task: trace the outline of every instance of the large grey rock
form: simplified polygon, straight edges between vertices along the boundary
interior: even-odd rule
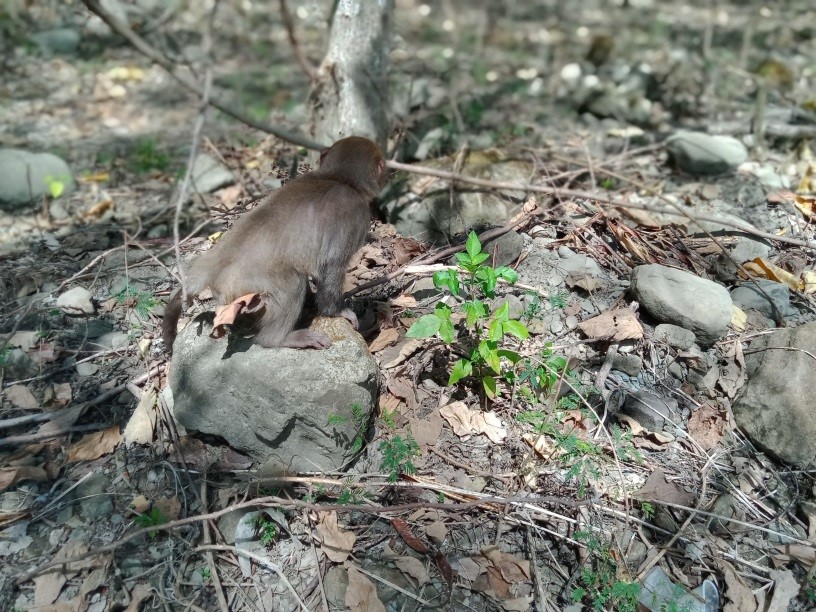
[[[378,382],[378,367],[362,339],[344,319],[317,319],[313,325],[331,337],[334,345],[325,350],[268,349],[251,343],[246,339],[216,340],[209,337],[210,325],[195,319],[182,330],[176,340],[169,379],[175,417],[186,429],[219,436],[234,448],[247,453],[268,468],[288,471],[330,471],[340,469],[353,455],[353,443],[356,437],[365,433],[365,423],[356,423],[351,408],[357,405],[366,423],[374,409]],[[329,423],[329,416],[342,417],[342,422]]]
[[[691,174],[700,175],[710,175],[721,174],[734,171],[738,166],[747,160],[748,154],[746,147],[737,139],[726,136],[715,136],[699,132],[679,131],[667,140],[666,145],[670,157],[676,166],[680,169]]]
[[[450,237],[466,233],[470,229],[502,225],[521,210],[525,194],[521,192],[488,190],[469,184],[460,184],[455,187],[452,205],[451,200],[450,182],[444,179],[418,175],[401,174],[393,181],[388,192],[400,192],[397,198],[386,198],[386,212],[388,221],[396,226],[398,232],[425,242],[444,245]],[[494,154],[475,150],[468,156],[461,169],[462,174],[485,180],[518,184],[529,182],[534,175],[536,169],[529,162],[518,160],[506,160]],[[441,158],[422,163],[427,167],[452,172],[456,160],[451,158]]]
[[[813,391],[816,386],[816,321],[796,328],[786,328],[756,339],[751,345],[751,350],[746,359],[748,381],[734,403],[733,408],[736,423],[752,440],[757,446],[784,460],[801,468],[811,467],[816,451],[816,398]]]
[[[733,305],[727,290],[716,283],[687,272],[655,264],[635,267],[632,272],[631,291],[634,297],[651,316],[659,322],[671,323],[692,331],[702,345],[711,345],[725,333],[731,320]]]
[[[62,195],[68,195],[74,190],[74,179],[66,162],[54,155],[47,153],[33,153],[20,149],[0,148],[0,208],[11,211],[39,201],[46,195],[51,195],[49,186],[54,180],[63,183]]]

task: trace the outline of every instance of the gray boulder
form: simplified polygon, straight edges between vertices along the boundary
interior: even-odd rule
[[[38,202],[45,196],[50,194],[50,185],[56,181],[62,183],[62,195],[69,195],[73,190],[75,185],[71,171],[66,162],[51,153],[33,153],[19,149],[6,148],[0,150],[0,209],[12,212],[19,208]]]
[[[811,467],[816,456],[816,398],[813,393],[816,382],[816,321],[796,328],[785,328],[754,340],[746,360],[748,380],[732,406],[736,423],[757,446],[783,460],[804,469]]]
[[[368,421],[374,409],[378,385],[378,367],[362,339],[343,318],[317,319],[311,328],[321,330],[333,339],[333,346],[324,350],[267,349],[251,343],[250,339],[213,339],[209,337],[211,325],[195,319],[182,330],[176,340],[169,381],[172,392],[175,417],[186,429],[219,436],[235,449],[248,453],[252,458],[273,471],[337,471],[353,457],[355,439],[365,434]]]
[[[655,264],[637,266],[632,272],[631,291],[634,297],[657,322],[677,325],[693,332],[701,345],[711,345],[725,333],[731,320],[733,307],[731,298],[725,288],[714,282],[684,271]]]

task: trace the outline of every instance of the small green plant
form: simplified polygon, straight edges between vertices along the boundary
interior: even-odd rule
[[[566,470],[564,477],[568,480],[575,480],[578,486],[578,493],[582,498],[585,494],[591,479],[601,477],[601,466],[607,461],[602,448],[593,442],[582,439],[574,428],[564,430],[564,424],[566,413],[559,411],[548,413],[538,410],[518,412],[516,418],[519,422],[531,424],[538,435],[546,436],[552,440],[558,451],[554,453],[554,457]]]
[[[529,337],[527,327],[520,321],[510,317],[508,303],[504,302],[491,313],[485,298],[495,298],[495,291],[499,278],[513,284],[517,279],[517,272],[505,266],[494,268],[484,264],[490,255],[482,251],[482,246],[474,231],[468,235],[465,252],[456,254],[458,268],[436,272],[433,277],[434,287],[447,290],[453,299],[459,301],[464,318],[459,324],[459,335],[453,321],[453,309],[444,302],[439,302],[432,313],[420,317],[407,332],[407,337],[422,338],[437,336],[447,345],[453,345],[454,351],[465,355],[453,364],[447,385],[453,385],[472,375],[480,382],[487,396],[493,399],[497,394],[497,378],[512,379],[512,368],[520,359],[519,353],[507,347],[506,340],[508,336],[522,341]],[[461,341],[454,343],[461,335]]]
[[[350,484],[344,484],[340,494],[337,499],[336,503],[339,505],[356,504],[361,504],[366,501],[366,497],[362,489],[350,486]]]
[[[55,177],[48,175],[44,179],[52,199],[59,198],[64,192],[65,186],[70,177],[62,175]]]
[[[134,287],[127,285],[127,286],[111,295],[120,303],[133,308],[141,317],[145,318],[159,303],[149,291],[141,291]]]
[[[365,440],[364,436],[367,425],[367,418],[360,404],[356,403],[350,405],[352,419],[355,425],[356,432],[349,451],[353,454],[358,453],[363,447]],[[337,426],[344,425],[349,421],[347,416],[339,414],[330,414],[327,419],[330,426]]]
[[[138,526],[142,528],[152,527],[161,525],[167,522],[166,519],[157,507],[153,507],[149,513],[140,513],[135,516],[135,521]],[[157,534],[157,531],[150,531],[148,534],[150,538],[154,538]]]
[[[170,164],[171,159],[168,154],[158,149],[155,139],[143,139],[138,144],[131,160],[131,166],[134,171],[138,173],[145,174],[155,170],[162,172],[167,170]]]
[[[205,566],[200,568],[199,571],[203,581],[205,582],[209,582],[211,578],[211,572],[210,568]]]
[[[379,448],[383,455],[381,465],[381,469],[388,473],[388,482],[396,482],[401,474],[405,474],[409,475],[416,472],[416,468],[412,462],[413,459],[419,456],[419,445],[409,434],[406,438],[399,435],[394,435],[384,440],[380,443]]]
[[[549,295],[548,300],[549,304],[554,308],[561,310],[567,307],[567,302],[569,295],[566,291],[560,291]]]
[[[616,182],[614,178],[610,177],[605,177],[601,183],[601,187],[606,190],[610,190],[614,188],[616,186]]]
[[[0,351],[0,367],[6,365],[7,361],[13,350],[11,346],[4,346]]]
[[[586,601],[590,603],[591,609],[599,612],[607,610],[614,610],[618,612],[636,612],[638,608],[638,598],[640,591],[640,585],[620,579],[617,574],[618,564],[615,560],[608,545],[597,538],[593,533],[581,531],[574,534],[575,540],[584,541],[590,554],[579,578],[581,586],[574,589],[572,593],[572,598],[575,603]]]
[[[279,536],[280,532],[277,524],[266,517],[266,516],[262,514],[257,517],[257,527],[260,541],[263,546],[270,546]]]
[[[811,576],[808,580],[807,584],[804,589],[804,594],[806,601],[810,604],[816,603],[816,576]]]
[[[641,502],[641,511],[643,515],[647,520],[651,520],[654,516],[655,512],[653,505],[649,502]]]

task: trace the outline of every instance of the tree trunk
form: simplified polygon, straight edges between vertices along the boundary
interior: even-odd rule
[[[311,94],[312,115],[316,141],[329,145],[341,138],[353,135],[365,136],[385,146],[389,129],[387,76],[394,0],[338,0],[333,19],[327,53],[319,69],[317,82]]]

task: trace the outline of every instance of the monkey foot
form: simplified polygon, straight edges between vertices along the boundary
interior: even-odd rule
[[[306,348],[323,349],[330,347],[332,343],[331,339],[322,332],[304,329],[300,329],[289,333],[278,346],[284,347],[302,349]]]
[[[346,308],[341,311],[338,315],[349,321],[352,326],[355,330],[359,329],[358,319],[355,313],[350,309]]]

